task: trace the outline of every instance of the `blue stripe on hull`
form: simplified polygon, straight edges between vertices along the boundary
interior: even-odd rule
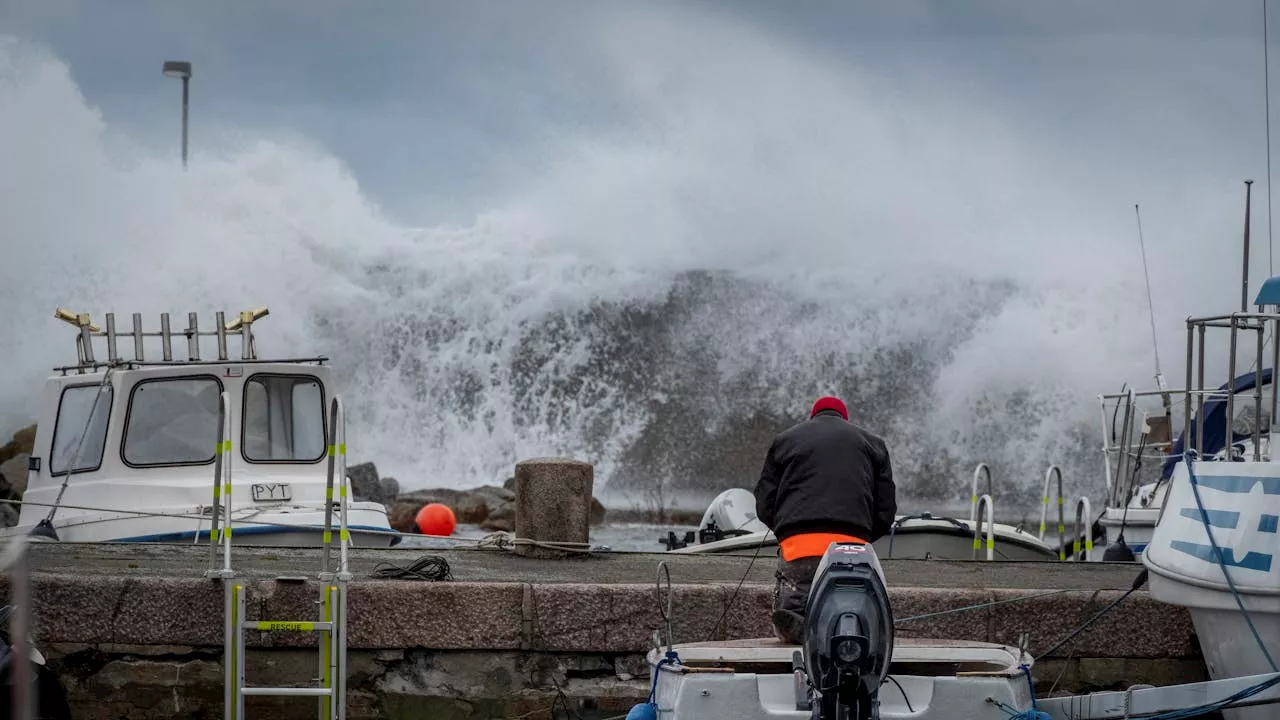
[[[1206,475],[1198,474],[1192,477],[1196,485],[1220,491],[1237,494],[1246,494],[1252,491],[1255,485],[1262,484],[1264,495],[1280,495],[1280,477],[1245,476],[1233,475]]]
[[[130,542],[174,542],[194,539],[198,535],[206,538],[210,534],[208,530],[153,534],[115,539],[107,541],[123,543]],[[255,526],[257,527],[234,527],[232,537],[243,535],[260,535],[290,533],[301,531],[313,531],[317,533],[322,532],[323,528],[318,526],[314,528],[304,527],[299,528],[294,527]],[[349,531],[367,530],[386,534],[389,528],[356,525],[348,527]],[[397,545],[401,540],[401,536],[397,534],[391,538],[391,546]],[[334,530],[339,530],[335,525]]]
[[[1265,572],[1269,572],[1272,564],[1272,555],[1251,551],[1247,552],[1242,559],[1236,560],[1233,548],[1220,548],[1222,561],[1224,565]],[[1170,543],[1170,548],[1207,562],[1215,562],[1213,546],[1185,541],[1175,540]]]
[[[1240,513],[1233,511],[1211,510],[1205,510],[1205,514],[1210,525],[1217,527],[1228,529],[1235,529],[1238,525]],[[1179,514],[1183,517],[1197,521],[1202,521],[1202,517],[1198,508],[1182,508]]]

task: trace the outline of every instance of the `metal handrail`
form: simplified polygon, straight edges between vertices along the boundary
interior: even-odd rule
[[[982,494],[977,505],[976,520],[973,529],[974,533],[973,548],[973,559],[978,559],[978,554],[982,544],[980,540],[981,534],[981,526],[985,510],[985,518],[987,522],[986,558],[989,561],[994,559],[995,522],[994,517],[993,501],[990,494]]]
[[[211,509],[211,522],[209,534],[210,558],[209,566],[211,570],[215,567],[216,561],[219,536],[219,526],[221,503],[221,496],[223,477],[224,445],[228,436],[229,394],[224,390],[219,396],[217,440],[215,446],[215,461],[213,479],[213,499]],[[226,515],[230,516],[230,507],[228,506]]]
[[[975,469],[972,480],[971,489],[971,503],[970,522],[974,522],[978,508],[979,501],[978,486],[980,477],[985,476],[986,480],[987,496],[994,495],[992,475],[989,467],[984,463],[979,463]]]
[[[1056,465],[1051,465],[1046,471],[1042,496],[1042,508],[1039,526],[1039,539],[1043,542],[1046,532],[1046,524],[1049,502],[1049,491],[1052,480],[1056,478],[1058,514],[1058,560],[1065,560],[1065,536],[1063,480],[1060,468]]]
[[[1076,501],[1073,534],[1073,560],[1089,560],[1093,551],[1092,530],[1092,519],[1091,504],[1088,497],[1082,495]],[[1085,551],[1081,557],[1082,518],[1085,524],[1083,528],[1083,540]]]
[[[1205,336],[1208,327],[1222,327],[1230,330],[1229,340],[1227,388],[1234,388],[1239,357],[1239,331],[1256,331],[1253,364],[1256,374],[1252,393],[1255,418],[1252,435],[1254,462],[1261,461],[1262,416],[1263,398],[1261,374],[1264,369],[1265,331],[1269,323],[1273,331],[1271,399],[1270,404],[1272,425],[1276,416],[1278,386],[1275,375],[1280,359],[1280,313],[1256,312],[1234,312],[1230,314],[1187,319],[1186,387],[1184,391],[1184,428],[1191,428],[1193,398],[1196,406],[1195,418],[1204,418],[1205,399],[1212,396],[1225,396],[1226,410],[1224,419],[1227,459],[1231,457],[1236,393],[1217,389],[1205,390]],[[1202,456],[1204,447],[1204,422],[1199,422],[1193,444],[1189,436],[1186,448]]]

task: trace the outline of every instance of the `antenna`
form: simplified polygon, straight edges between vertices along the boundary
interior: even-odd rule
[[[1250,253],[1251,202],[1251,187],[1254,180],[1245,180],[1246,192],[1246,200],[1243,242],[1243,261],[1241,295],[1241,313],[1248,313],[1248,277]]]
[[[1155,379],[1159,390],[1165,390],[1166,386],[1161,369],[1158,351],[1158,344],[1153,302],[1145,249],[1139,204],[1134,205],[1144,273],[1149,310],[1149,315],[1152,335],[1155,364]],[[1167,411],[1171,406],[1171,399],[1166,392],[1163,396],[1164,405]]]
[[[1263,0],[1262,5],[1264,65],[1264,97],[1266,132],[1266,148],[1267,160],[1266,164],[1267,180],[1267,198],[1268,248],[1269,276],[1274,275],[1274,253],[1272,231],[1271,146],[1270,96],[1269,87],[1269,55],[1268,50],[1269,42],[1267,4],[1267,0]]]

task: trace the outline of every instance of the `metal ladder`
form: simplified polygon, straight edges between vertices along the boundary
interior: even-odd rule
[[[206,572],[206,577],[222,579],[224,591],[224,719],[243,720],[245,696],[318,697],[320,720],[346,720],[347,648],[347,586],[352,576],[348,568],[349,533],[347,519],[349,489],[346,474],[346,443],[345,420],[341,399],[334,397],[330,407],[325,521],[322,539],[320,614],[318,621],[245,620],[245,595],[243,585],[233,582],[235,574],[231,566],[232,519],[230,513],[232,492],[231,473],[232,428],[229,395],[224,391],[220,397],[218,434],[210,534],[210,568]],[[270,632],[319,632],[318,686],[283,688],[247,686],[245,682],[245,634],[247,630]],[[336,476],[339,492],[339,559],[336,573],[331,570],[333,495]],[[223,550],[222,568],[215,568],[219,540]],[[225,515],[225,528],[218,529],[220,512]]]

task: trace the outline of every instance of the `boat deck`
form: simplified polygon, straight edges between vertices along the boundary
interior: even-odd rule
[[[895,638],[891,666],[891,673],[917,676],[1014,675],[1021,673],[1019,665],[1023,661],[1030,663],[1030,658],[1020,659],[1018,649],[996,644],[963,640]],[[774,638],[760,638],[677,644],[675,648],[684,667],[730,669],[736,672],[754,672],[760,674],[787,673],[791,671],[793,655],[801,647],[784,643]],[[658,658],[651,653],[650,662]]]

